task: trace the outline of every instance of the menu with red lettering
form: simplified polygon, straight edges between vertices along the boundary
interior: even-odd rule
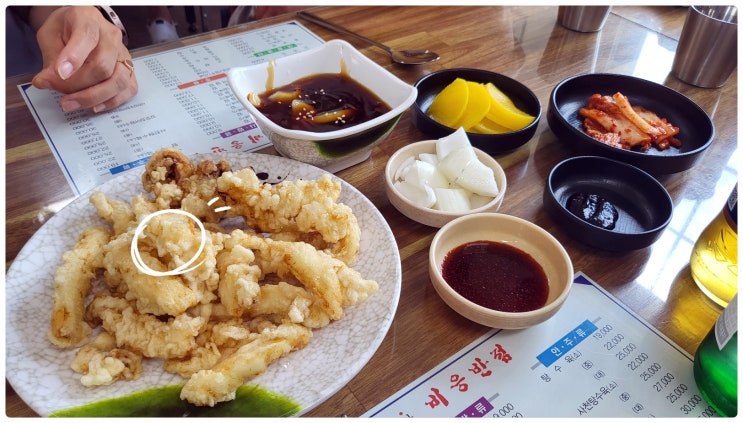
[[[557,314],[544,323],[523,330],[506,330],[494,329],[366,413],[365,417],[709,417],[718,415],[703,399],[694,382],[692,357],[583,274],[578,273],[569,298]]]
[[[95,114],[90,109],[64,113],[58,104],[61,94],[48,90],[39,90],[29,84],[20,85],[19,89],[74,192],[78,194],[85,192],[122,172],[144,165],[152,152],[165,147],[177,147],[187,154],[226,151],[250,152],[266,146],[270,142],[258,129],[251,117],[234,96],[226,79],[226,71],[231,68],[262,63],[321,45],[324,41],[298,23],[294,21],[183,47],[134,59],[135,72],[139,88],[138,94],[123,105],[111,111]]]

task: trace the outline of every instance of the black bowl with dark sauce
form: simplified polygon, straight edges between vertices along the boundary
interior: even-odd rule
[[[650,174],[634,166],[609,158],[594,156],[578,156],[561,161],[550,172],[543,196],[544,207],[550,215],[568,235],[590,246],[604,250],[621,251],[641,249],[649,246],[657,240],[670,222],[673,211],[673,202],[666,189]],[[576,214],[569,210],[569,201],[578,194],[591,195],[612,205],[616,212],[612,227],[604,226]]]

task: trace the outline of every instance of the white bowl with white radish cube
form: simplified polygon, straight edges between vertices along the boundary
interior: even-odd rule
[[[439,227],[462,215],[484,212],[496,212],[502,203],[506,190],[506,176],[504,170],[493,157],[471,145],[465,131],[461,128],[447,136],[436,140],[429,140],[412,143],[395,152],[388,160],[385,171],[385,186],[388,198],[395,208],[408,218],[428,226]]]

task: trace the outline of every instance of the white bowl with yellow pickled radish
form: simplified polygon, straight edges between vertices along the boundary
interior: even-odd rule
[[[506,174],[497,161],[487,153],[471,145],[468,134],[461,128],[449,135],[438,139],[414,142],[396,151],[388,160],[385,170],[385,188],[388,197],[393,206],[405,216],[422,224],[433,227],[440,227],[458,217],[469,214],[484,212],[495,212],[500,208],[506,192],[507,184]]]
[[[437,139],[452,133],[459,128],[464,128],[472,145],[488,154],[497,154],[513,150],[527,143],[534,135],[542,115],[542,108],[538,98],[531,89],[516,80],[501,74],[479,69],[458,68],[436,71],[423,77],[415,84],[418,94],[413,106],[413,123],[428,137]]]

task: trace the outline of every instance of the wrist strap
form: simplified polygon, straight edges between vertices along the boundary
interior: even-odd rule
[[[122,41],[125,46],[128,46],[128,34],[121,20],[116,12],[109,6],[95,6],[101,12],[105,19],[114,25],[121,30],[122,34]]]

